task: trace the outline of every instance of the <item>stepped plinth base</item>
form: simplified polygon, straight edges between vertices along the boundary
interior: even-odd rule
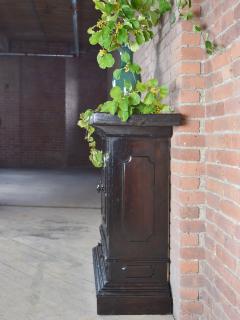
[[[168,287],[157,287],[147,283],[137,284],[106,283],[106,273],[103,261],[102,248],[101,244],[93,249],[93,257],[95,278],[97,295],[97,313],[100,315],[132,315],[155,314],[172,314],[172,300],[170,290]]]

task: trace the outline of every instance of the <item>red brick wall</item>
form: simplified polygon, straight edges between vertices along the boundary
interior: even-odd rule
[[[65,106],[65,65],[64,60],[47,58],[21,58],[20,63],[20,121],[19,125],[20,129],[20,149],[21,165],[27,167],[52,167],[64,165],[64,156]]]
[[[143,78],[156,77],[170,88],[170,96],[169,103],[185,116],[185,125],[175,128],[172,143],[172,190],[171,213],[171,281],[174,303],[174,314],[177,320],[199,319],[230,320],[240,319],[239,307],[240,277],[240,238],[239,234],[240,208],[240,170],[239,166],[240,154],[240,90],[239,72],[240,58],[240,8],[239,1],[194,0],[194,11],[201,14],[202,23],[206,23],[212,37],[225,48],[211,57],[206,56],[200,35],[192,32],[193,22],[184,21],[171,26],[168,18],[164,21],[154,40],[136,54],[136,60],[140,62],[144,69]]]
[[[74,59],[27,57],[0,57],[0,167],[56,167],[89,165],[88,156],[88,148],[84,140],[84,133],[77,126],[80,111],[86,108],[96,106],[106,99],[106,72],[100,70],[96,62],[96,52],[82,53],[79,59]]]
[[[204,304],[204,314],[207,319],[240,319],[240,230],[239,226],[240,216],[240,88],[240,4],[239,0],[229,0],[227,1],[204,1],[202,6],[203,18],[212,36],[224,47],[223,52],[207,58],[202,64],[202,71],[204,75],[206,84],[205,97],[205,109],[206,113],[205,124],[206,150],[205,158],[206,178],[205,184],[206,192],[206,210],[205,217],[206,231],[204,242],[206,259],[202,265],[206,283],[201,293]]]
[[[65,65],[64,60],[50,58],[10,57],[0,58],[0,85],[2,92],[0,97],[1,139],[0,166],[5,167],[43,167],[62,166],[64,163],[64,143],[65,111]]]
[[[0,105],[0,166],[4,166],[7,164],[10,166],[15,166],[16,161],[20,161],[20,130],[19,126],[20,110],[20,101],[19,92],[20,88],[19,77],[19,59],[11,58],[1,58],[0,61]]]

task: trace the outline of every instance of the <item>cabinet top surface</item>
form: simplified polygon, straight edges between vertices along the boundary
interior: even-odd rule
[[[135,115],[129,118],[127,122],[122,122],[121,120],[117,115],[113,116],[109,114],[105,113],[94,113],[92,117],[91,118],[91,124],[97,126],[116,126],[127,127],[131,126],[138,127],[153,127],[172,126],[176,126],[181,125],[182,119],[182,118],[181,114],[175,113],[164,114],[144,115]]]

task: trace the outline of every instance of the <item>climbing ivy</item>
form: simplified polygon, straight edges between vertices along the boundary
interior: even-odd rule
[[[102,48],[99,52],[97,58],[100,67],[104,69],[111,67],[114,65],[115,60],[111,52],[112,52],[122,46],[127,46],[134,52],[138,50],[141,45],[153,38],[154,34],[152,28],[158,24],[159,18],[167,12],[171,10],[172,6],[168,0],[101,0],[103,1],[93,0],[95,4],[95,8],[101,12],[101,17],[95,25],[87,30],[90,35],[89,41],[93,45],[99,44]]]
[[[141,68],[138,64],[134,63],[131,62],[131,60],[130,55],[126,52],[124,52],[121,56],[121,61],[125,63],[125,66],[121,68],[117,69],[113,72],[113,76],[115,80],[119,80],[121,78],[122,74],[126,73],[131,72],[135,79],[136,79],[136,75],[142,74],[141,73]]]
[[[179,16],[180,19],[188,21],[194,18],[194,14],[192,10],[192,0],[178,0],[177,3],[177,5]],[[200,25],[194,25],[193,27],[193,31],[196,33],[200,33],[204,43],[206,52],[207,54],[211,55],[215,53],[217,49],[217,45],[211,40],[210,40],[208,32],[204,31],[202,26]]]
[[[120,119],[124,122],[127,121],[130,116],[134,114],[157,114],[163,112],[170,112],[171,108],[167,104],[162,103],[162,99],[163,99],[168,95],[168,91],[167,87],[158,85],[158,81],[155,79],[151,79],[144,83],[139,81],[137,83],[135,88],[133,88],[131,83],[126,81],[125,84],[125,89],[123,93],[122,89],[118,86],[113,87],[110,92],[110,96],[112,99],[106,102],[99,106],[99,111],[109,113],[113,115],[117,114]]]
[[[90,44],[95,45],[99,45],[100,49],[97,55],[97,61],[101,69],[112,68],[116,61],[112,53],[119,48],[126,47],[135,52],[145,43],[152,39],[154,36],[153,28],[158,24],[161,17],[166,13],[171,11],[173,7],[170,0],[93,0],[96,10],[100,11],[100,17],[96,24],[88,29],[89,39]],[[113,87],[110,92],[111,100],[105,102],[99,105],[95,110],[89,109],[80,115],[79,126],[85,129],[87,133],[85,139],[89,142],[90,154],[89,158],[95,167],[102,167],[104,162],[103,152],[97,149],[94,134],[95,130],[91,123],[91,117],[94,112],[103,112],[118,116],[123,122],[127,121],[130,116],[136,114],[156,114],[173,111],[170,106],[166,105],[161,101],[168,96],[168,89],[164,86],[159,86],[157,79],[151,79],[145,82],[139,81],[133,86],[132,81],[125,80],[123,90],[118,86]],[[124,72],[133,74],[134,78],[138,79],[137,75],[141,74],[141,67],[137,64],[132,62],[129,54],[126,52],[120,56],[125,67],[117,69],[112,73],[115,80],[121,79]],[[177,0],[178,15],[179,19],[186,20],[190,20],[194,17],[191,0]],[[209,38],[208,34],[204,31],[200,25],[194,25],[193,30],[200,33],[204,40],[207,53],[212,55],[217,48]],[[174,16],[172,22],[177,21],[176,16]]]
[[[196,33],[200,33],[203,40],[204,41],[205,49],[207,53],[207,54],[212,55],[215,53],[218,48],[218,47],[214,42],[209,39],[209,33],[208,33],[202,29],[203,28],[199,25],[194,25],[193,27],[193,31]]]
[[[87,109],[85,112],[80,114],[80,119],[78,123],[80,127],[85,129],[87,133],[85,137],[85,138],[89,144],[90,152],[89,158],[92,163],[94,166],[99,168],[103,166],[103,153],[102,151],[97,149],[96,146],[96,142],[93,137],[94,131],[95,133],[95,129],[90,123],[90,119],[94,112],[92,109]]]
[[[138,81],[135,88],[133,88],[131,82],[125,81],[125,88],[124,93],[119,86],[116,86],[111,89],[110,94],[111,100],[107,101],[100,105],[98,107],[95,111],[107,113],[114,115],[116,114],[123,122],[127,121],[130,116],[134,114],[151,114],[168,113],[173,111],[170,106],[169,106],[161,101],[168,95],[168,88],[164,86],[159,86],[157,79],[151,79],[144,83],[139,81]],[[85,129],[87,133],[85,137],[89,144],[90,150],[90,160],[95,167],[103,167],[103,151],[96,149],[96,142],[93,137],[95,131],[94,127],[89,123],[94,110],[89,109],[80,115],[80,119],[78,123],[80,127]]]

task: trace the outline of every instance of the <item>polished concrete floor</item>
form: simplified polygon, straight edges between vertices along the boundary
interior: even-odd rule
[[[98,180],[98,174],[88,171],[62,171],[6,170],[0,169],[0,176],[0,316],[0,320],[94,320],[99,319],[120,320],[171,320],[172,316],[96,316],[96,308],[95,293],[91,249],[99,240],[98,226],[100,221],[99,203],[99,197],[95,191]]]

